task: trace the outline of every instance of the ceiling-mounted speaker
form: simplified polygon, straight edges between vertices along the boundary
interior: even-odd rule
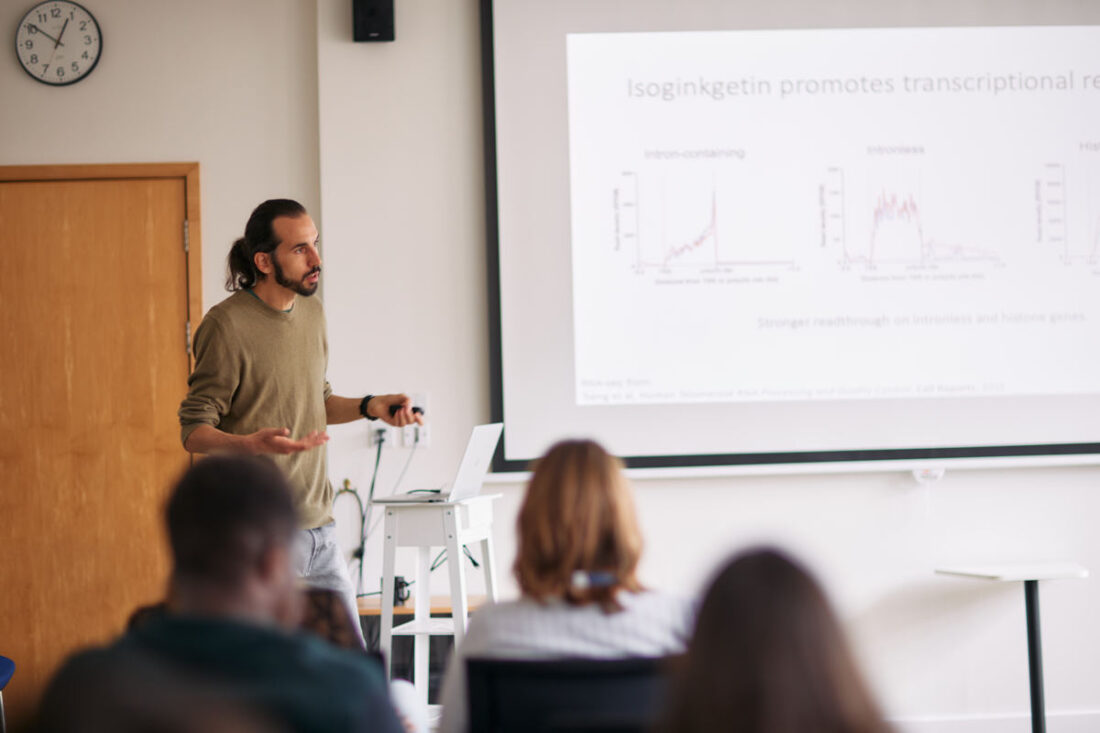
[[[395,41],[394,0],[353,0],[353,40],[357,42],[390,41]]]

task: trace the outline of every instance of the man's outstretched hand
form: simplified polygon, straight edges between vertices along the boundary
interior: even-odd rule
[[[288,428],[272,428],[262,429],[250,434],[240,435],[227,433],[207,424],[200,424],[192,430],[184,444],[184,448],[191,453],[202,454],[230,453],[235,454],[291,454],[318,447],[328,441],[329,437],[324,431],[314,431],[299,440],[292,439]]]
[[[330,439],[325,431],[314,431],[299,439],[292,439],[288,428],[267,428],[255,432],[247,436],[248,444],[251,452],[255,454],[290,454],[305,451],[322,445]]]

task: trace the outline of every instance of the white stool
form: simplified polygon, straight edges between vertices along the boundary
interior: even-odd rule
[[[380,649],[384,655],[387,678],[391,675],[392,636],[414,636],[413,682],[419,699],[426,704],[428,697],[429,638],[435,635],[453,635],[456,647],[462,642],[468,620],[468,606],[463,546],[480,542],[487,603],[497,600],[497,582],[493,556],[492,523],[492,503],[500,494],[478,496],[456,502],[387,502],[384,498],[373,501],[385,511],[381,613]],[[417,547],[418,553],[413,621],[394,627],[394,584],[396,551],[397,547]],[[452,619],[432,619],[430,615],[431,598],[430,587],[431,552],[434,547],[446,547],[449,573]]]
[[[999,582],[1024,582],[1026,622],[1029,664],[1029,677],[1032,733],[1046,733],[1044,682],[1042,671],[1038,581],[1045,580],[1088,577],[1088,570],[1079,564],[1071,562],[1047,562],[1009,565],[955,566],[935,568],[937,574],[947,575]]]

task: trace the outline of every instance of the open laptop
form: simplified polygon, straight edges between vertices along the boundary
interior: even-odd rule
[[[451,483],[449,491],[408,493],[374,499],[377,504],[394,503],[452,502],[470,498],[478,495],[500,438],[503,426],[502,422],[475,426],[468,442],[466,450],[455,477]]]

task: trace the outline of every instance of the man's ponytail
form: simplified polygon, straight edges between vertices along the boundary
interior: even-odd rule
[[[256,271],[245,237],[241,237],[233,243],[227,258],[227,271],[226,290],[233,291],[251,288],[256,282]]]

